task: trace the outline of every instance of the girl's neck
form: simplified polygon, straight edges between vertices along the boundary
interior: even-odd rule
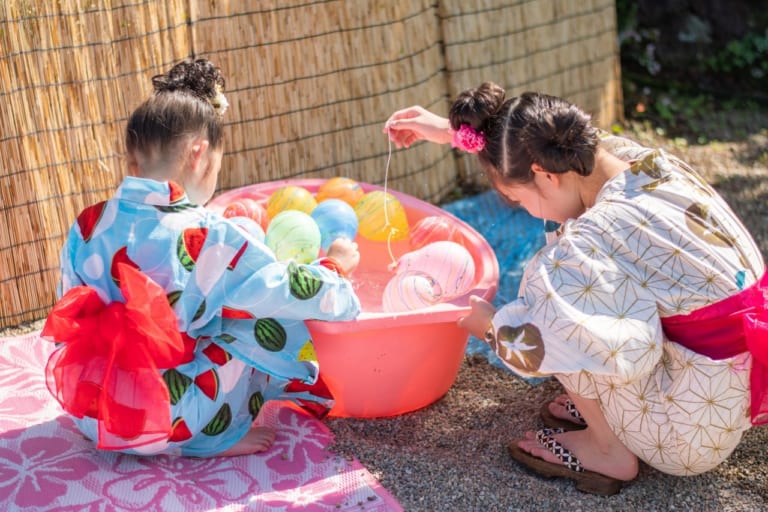
[[[595,157],[595,165],[593,171],[588,177],[584,178],[581,195],[584,206],[588,209],[594,206],[597,197],[600,191],[607,181],[620,174],[627,169],[628,164],[619,159],[606,150],[598,147]]]

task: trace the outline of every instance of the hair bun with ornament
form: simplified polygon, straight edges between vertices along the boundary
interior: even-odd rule
[[[200,58],[195,60],[188,59],[177,64],[166,73],[153,77],[152,82],[156,94],[168,92],[178,92],[193,95],[209,103],[218,116],[223,115],[228,108],[229,104],[223,92],[225,85],[225,81],[220,69],[215,66],[207,59]]]
[[[465,90],[455,100],[450,110],[449,118],[453,131],[452,146],[471,153],[478,153],[484,149],[487,141],[486,130],[490,118],[496,114],[504,102],[505,92],[503,88],[491,82],[486,82],[477,87]]]

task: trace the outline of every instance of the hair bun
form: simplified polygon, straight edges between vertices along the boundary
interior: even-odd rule
[[[598,141],[598,130],[591,125],[591,117],[575,105],[557,97],[535,93],[524,93],[521,97],[521,101],[528,113],[525,124],[520,129],[519,139],[534,161],[549,171],[559,173],[572,170],[583,176],[590,175],[594,165],[594,155]]]
[[[177,64],[165,74],[157,75],[151,79],[155,93],[172,92],[179,92],[193,95],[210,103],[216,111],[221,115],[228,105],[222,93],[225,82],[219,69],[206,59],[199,59],[193,60],[189,59]]]
[[[476,88],[468,89],[462,92],[453,103],[449,115],[452,128],[457,129],[466,124],[478,131],[482,131],[482,127],[489,118],[497,113],[503,104],[505,97],[505,92],[503,88],[493,82],[485,82]]]

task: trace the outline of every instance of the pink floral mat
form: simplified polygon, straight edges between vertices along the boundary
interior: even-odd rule
[[[117,511],[342,511],[401,511],[402,507],[357,460],[339,457],[326,449],[334,436],[324,424],[296,408],[280,404],[266,407],[258,421],[276,428],[277,438],[273,447],[265,453],[241,457],[198,459],[167,456],[141,457],[98,451],[83,437],[48,392],[44,383],[43,368],[53,347],[35,334],[13,338],[0,338],[0,510],[96,512]]]

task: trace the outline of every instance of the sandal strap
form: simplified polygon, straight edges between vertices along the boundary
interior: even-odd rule
[[[566,399],[564,406],[567,412],[575,419],[582,423],[586,423],[583,417],[574,404],[570,399]]]
[[[565,429],[557,428],[558,429],[547,428],[536,431],[536,438],[537,442],[546,448],[560,460],[564,466],[573,471],[583,473],[584,469],[579,459],[575,456],[558,441],[552,436],[566,431]]]

